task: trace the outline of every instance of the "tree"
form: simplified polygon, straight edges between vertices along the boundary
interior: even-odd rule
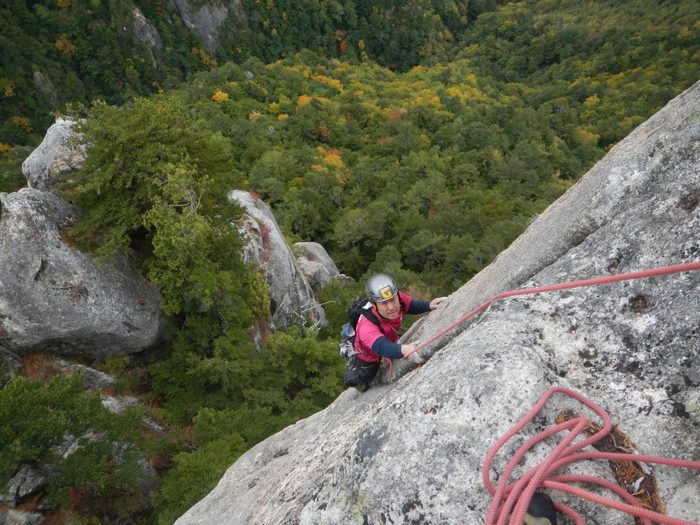
[[[241,211],[227,201],[227,191],[237,185],[230,168],[230,148],[221,135],[196,128],[182,106],[162,100],[138,99],[134,105],[118,108],[101,104],[93,108],[81,130],[90,146],[87,151],[87,165],[79,180],[65,185],[64,195],[84,209],[83,218],[71,229],[81,245],[107,262],[135,247],[149,280],[158,286],[163,295],[161,306],[165,313],[173,315],[176,322],[172,358],[154,369],[156,392],[166,397],[168,405],[184,422],[203,405],[221,403],[239,391],[231,388],[237,373],[245,378],[255,360],[255,348],[249,340],[248,329],[254,317],[268,313],[268,300],[260,275],[243,263],[240,254],[242,242],[236,223]],[[227,366],[227,360],[245,365],[240,371]]]
[[[135,485],[141,472],[139,461],[143,456],[143,451],[132,444],[124,447],[122,457],[115,457],[115,443],[137,442],[141,414],[133,410],[124,415],[112,414],[103,407],[99,392],[85,393],[82,374],[57,376],[46,384],[19,376],[0,389],[0,483],[4,485],[22,464],[38,464],[50,467],[48,481],[54,503],[67,507],[69,491],[86,493],[98,498]],[[76,452],[69,454],[63,448],[70,439],[75,440]]]
[[[174,459],[174,466],[166,475],[161,489],[155,500],[159,523],[165,525],[171,523],[212,489],[229,466],[247,449],[288,425],[323,408],[339,394],[343,387],[341,381],[344,365],[334,341],[320,341],[312,334],[303,335],[299,327],[294,327],[287,333],[279,331],[272,335],[258,356],[259,368],[253,373],[238,376],[238,384],[233,387],[239,392],[238,403],[229,402],[216,408],[204,407],[192,418],[195,451],[179,453]],[[234,367],[242,363],[229,363]]]
[[[229,221],[240,213],[234,206],[227,203],[226,188],[232,189],[237,183],[230,171],[230,147],[220,134],[199,130],[192,124],[183,107],[164,100],[137,99],[133,105],[120,108],[97,103],[80,129],[87,144],[87,164],[78,181],[65,184],[64,196],[85,210],[82,218],[71,231],[84,247],[105,261],[117,255],[126,255],[129,248],[139,248],[148,278],[164,293],[163,310],[172,314],[207,308],[233,310],[225,304],[237,296],[254,303],[255,297],[242,275],[248,275],[238,255],[242,242],[237,230]]]

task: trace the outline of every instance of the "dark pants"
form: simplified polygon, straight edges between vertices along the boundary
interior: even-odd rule
[[[350,362],[352,369],[344,374],[344,384],[349,387],[369,383],[376,375],[380,366],[380,361],[368,362],[361,359],[356,355],[354,355],[350,358]]]

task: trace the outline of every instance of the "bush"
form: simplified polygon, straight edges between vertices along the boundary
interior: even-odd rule
[[[67,376],[57,376],[46,384],[19,376],[12,379],[0,392],[0,481],[4,483],[10,480],[20,465],[39,463],[51,467],[48,482],[55,503],[65,506],[69,504],[68,497],[71,490],[89,493],[97,496],[134,486],[140,473],[139,460],[144,454],[137,448],[129,445],[120,458],[115,458],[114,447],[118,442],[137,442],[141,415],[135,412],[116,416],[102,406],[99,393],[83,393],[84,378],[78,373]],[[66,447],[74,439],[77,452],[66,454]]]
[[[320,341],[311,335],[303,338],[300,328],[294,327],[288,333],[276,332],[262,350],[246,362],[223,361],[218,356],[201,360],[199,364],[214,376],[224,377],[220,371],[226,366],[232,369],[248,372],[235,376],[236,383],[221,388],[231,391],[229,395],[221,398],[211,396],[204,400],[211,406],[200,409],[193,419],[193,440],[197,450],[193,452],[184,452],[176,456],[174,466],[164,477],[163,484],[155,500],[159,524],[170,524],[191,506],[204,497],[215,485],[226,470],[246,450],[301,418],[307,417],[328,405],[344,388],[341,381],[345,362],[339,357],[335,341]],[[238,403],[224,402],[235,392]],[[217,398],[222,402],[211,408]]]

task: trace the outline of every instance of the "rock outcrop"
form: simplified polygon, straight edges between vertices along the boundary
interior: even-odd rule
[[[58,183],[57,179],[58,175],[65,176],[80,170],[84,167],[86,145],[79,143],[80,136],[73,128],[76,122],[70,119],[57,118],[55,123],[48,129],[43,141],[25,160],[22,165],[23,173],[28,182],[29,187],[43,191],[51,191]]]
[[[47,104],[56,112],[59,108],[59,98],[57,89],[49,77],[50,76],[45,75],[38,71],[35,71],[33,75],[33,79],[36,89],[36,93],[39,99]]]
[[[639,453],[700,461],[700,330],[697,319],[700,308],[700,270],[659,277],[500,300],[420,353],[430,360],[417,371],[408,363],[398,363],[390,381],[385,374],[364,395],[350,388],[327,409],[280,432],[248,451],[232,466],[212,492],[177,521],[177,525],[392,523],[483,523],[491,500],[482,483],[482,464],[489,448],[519,420],[551,385],[571,388],[604,408]],[[403,339],[426,341],[492,297],[504,291],[567,282],[700,260],[700,84],[696,84],[635,130],[541,216],[498,259],[414,327]],[[653,467],[658,493],[669,515],[693,522],[700,516],[700,472],[662,466]],[[557,394],[538,418],[500,454],[489,477],[495,480],[514,451],[527,438],[552,425],[556,415],[566,408],[594,417],[571,399]],[[580,512],[589,523],[634,524],[633,518],[558,491],[550,495]],[[614,479],[607,462],[588,461],[561,470]],[[526,456],[526,468],[541,462],[558,440],[554,436]]]
[[[293,250],[297,257],[296,259],[301,271],[306,278],[314,292],[320,291],[323,287],[334,279],[349,280],[347,276],[340,274],[337,267],[323,246],[314,242],[299,242],[294,244]]]
[[[164,48],[162,40],[156,28],[150,23],[139,9],[135,7],[132,7],[133,21],[133,28],[134,34],[139,40],[150,48],[154,48],[162,52]]]
[[[117,353],[131,354],[153,346],[163,338],[163,324],[159,308],[160,294],[124,260],[117,260],[113,266],[99,266],[88,256],[71,246],[72,240],[65,235],[65,225],[79,216],[79,210],[52,194],[28,188],[12,194],[0,194],[1,213],[0,220],[0,345],[21,356],[45,351],[59,355],[83,355],[98,358]]]
[[[185,26],[194,31],[201,37],[207,47],[211,51],[216,51],[220,44],[220,27],[232,11],[241,20],[247,18],[243,9],[241,0],[234,0],[226,2],[208,2],[193,11],[190,0],[170,0],[173,5],[181,17]]]
[[[323,309],[316,300],[310,287],[300,269],[269,207],[257,197],[245,191],[235,190],[229,194],[229,199],[238,203],[246,212],[241,218],[242,232],[248,239],[243,255],[245,262],[253,262],[261,268],[265,282],[269,287],[272,319],[276,328],[283,328],[296,323],[308,321],[316,325],[323,325],[327,322]]]
[[[11,507],[15,507],[18,502],[44,489],[47,483],[48,469],[37,465],[24,465],[19,471],[7,484],[7,493],[0,495],[0,501]]]
[[[230,195],[248,211],[241,219],[240,227],[250,240],[244,251],[245,261],[256,263],[264,274],[269,290],[273,326],[259,322],[251,331],[254,339],[259,342],[263,332],[301,322],[322,325],[326,324],[325,315],[268,207],[260,200],[243,191],[236,191]],[[43,254],[53,245],[64,257],[71,253],[74,257],[73,265],[77,260],[90,261],[66,245],[61,237],[65,221],[78,216],[79,211],[55,197],[35,192],[4,196],[14,211],[6,210],[7,231],[17,231],[25,229],[42,238],[43,247],[34,242],[31,247],[22,245],[27,242],[19,233],[12,239],[0,240],[0,246],[6,246],[9,250],[0,255],[0,264],[17,265],[13,260],[16,254],[32,251],[30,256],[42,269],[35,268],[35,284],[44,276],[46,266],[50,274],[53,268]],[[24,162],[23,171],[31,188],[49,192],[58,184],[57,176],[78,175],[85,163],[85,147],[79,143],[80,135],[73,130],[74,121],[59,118],[48,131],[43,142]],[[10,350],[36,351],[47,348],[48,340],[65,349],[57,353],[79,354],[86,345],[77,343],[74,336],[81,329],[79,324],[64,328],[74,334],[70,336],[54,326],[47,330],[46,342],[37,334],[23,338],[19,334],[25,331],[41,331],[41,324],[51,322],[37,312],[31,314],[29,305],[12,305],[21,295],[0,297],[0,331],[4,322],[8,328],[6,339],[0,338],[0,343]],[[310,281],[320,287],[339,272],[321,245],[306,245],[307,269],[313,266],[314,277]],[[125,341],[131,348],[128,353],[142,351],[146,341],[153,341],[151,330],[155,319],[150,299],[131,299],[149,313],[138,322],[125,318],[124,327],[134,332],[129,338],[133,343],[135,333],[144,339],[136,344]],[[50,284],[60,290],[68,290],[75,305],[80,304],[83,297],[71,288],[77,282],[75,277],[68,281]],[[113,276],[116,281],[125,281],[123,273],[129,271],[127,265],[123,265],[117,272],[100,269],[104,276],[95,278],[106,285],[105,276]],[[89,329],[84,337],[99,343],[103,339]],[[143,277],[131,275],[125,279],[144,284]],[[34,329],[27,328],[26,323],[35,323],[34,318],[42,320]],[[3,320],[3,316],[22,320],[15,324]],[[133,289],[125,292],[117,290],[116,295],[137,293]],[[26,280],[20,283],[24,289],[31,285]],[[16,312],[19,308],[26,313],[18,318]],[[39,285],[33,284],[36,293],[42,293]],[[66,270],[65,274],[75,275],[78,271]],[[0,268],[0,277],[6,271],[14,270]],[[79,281],[84,290],[88,283]],[[3,302],[8,313],[4,314],[2,308]],[[110,294],[103,285],[105,297]],[[104,350],[108,353],[122,350]]]
[[[43,515],[35,512],[27,512],[15,510],[0,510],[0,525],[40,525],[44,520]]]

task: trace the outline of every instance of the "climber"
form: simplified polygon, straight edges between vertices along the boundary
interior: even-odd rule
[[[420,364],[424,362],[415,350],[420,346],[418,342],[402,345],[398,344],[398,334],[404,314],[420,314],[436,309],[445,298],[437,298],[430,301],[417,301],[400,291],[391,277],[385,274],[377,274],[368,279],[365,286],[365,291],[372,305],[370,311],[379,321],[379,327],[363,315],[357,322],[354,348],[357,353],[350,358],[351,370],[344,374],[344,385],[355,387],[362,391],[368,390],[370,382],[378,372],[382,357],[396,359],[406,356],[415,363]]]

